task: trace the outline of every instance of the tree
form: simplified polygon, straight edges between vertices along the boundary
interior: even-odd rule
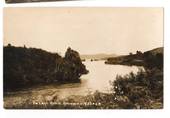
[[[130,51],[129,55],[133,55],[132,51],[131,53]]]
[[[10,43],[6,46],[11,47],[11,44]]]

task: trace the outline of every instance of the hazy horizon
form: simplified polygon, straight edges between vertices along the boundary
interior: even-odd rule
[[[101,53],[108,54],[129,54],[129,52],[135,53],[138,49],[143,52],[149,50],[159,47],[163,47],[163,8],[104,8],[100,7],[96,8],[79,8],[81,7],[74,8],[70,8],[64,7],[66,8],[4,8],[4,45],[7,45],[9,43],[15,46],[22,46],[26,45],[26,47],[40,48],[47,51],[60,53],[63,55],[69,46],[81,54],[97,54]]]

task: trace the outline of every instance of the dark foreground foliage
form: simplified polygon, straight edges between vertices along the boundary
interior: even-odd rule
[[[139,51],[138,50],[136,54],[130,54],[127,56],[120,57],[116,58],[111,58],[106,61],[107,64],[115,64],[130,65],[134,65],[143,66],[145,70],[146,71],[140,70],[137,74],[131,73],[128,75],[123,77],[121,76],[117,76],[116,80],[110,83],[113,87],[113,91],[119,107],[122,108],[163,108],[163,48],[157,48],[150,51],[145,52],[143,53]]]
[[[128,75],[123,77],[121,76],[117,76],[116,80],[113,82],[111,82],[112,86],[113,86],[113,90],[115,94],[115,97],[120,108],[150,108],[150,109],[154,108],[158,109],[159,108],[163,108],[163,72],[160,70],[156,68],[152,68],[154,69],[145,70],[145,72],[141,70],[137,74],[131,73]]]
[[[4,91],[9,90],[15,90],[19,88],[28,87],[33,85],[42,84],[52,83],[71,82],[78,82],[81,75],[89,72],[86,69],[84,64],[82,64],[79,54],[79,53],[69,48],[67,50],[64,58],[63,58],[59,55],[56,53],[51,53],[40,49],[32,48],[20,47],[16,47],[12,46],[9,44],[8,46],[4,47],[4,82],[3,80],[4,86]]]
[[[163,53],[155,50],[151,52],[146,52],[144,53],[138,52],[137,55],[130,54],[129,56],[121,57],[121,60],[116,59],[112,59],[108,62],[111,64],[135,65],[142,65],[146,70],[140,70],[137,74],[131,73],[125,76],[117,76],[115,81],[110,82],[112,88],[111,93],[102,93],[97,91],[88,95],[84,96],[79,96],[77,95],[68,97],[60,100],[56,94],[48,96],[43,95],[37,96],[27,96],[24,98],[21,96],[11,102],[9,99],[5,102],[4,107],[7,108],[15,108],[19,109],[28,108],[33,109],[31,108],[38,109],[159,109],[163,108]],[[74,79],[74,76],[79,77],[80,75],[76,73],[81,72],[82,75],[85,71],[79,71],[81,70],[85,70],[83,66],[72,69],[75,70],[70,69],[76,66],[74,65],[82,65],[77,57],[77,53],[69,49],[68,49],[64,58],[59,57],[60,60],[57,61],[57,67],[59,68],[54,67],[58,75],[56,76],[61,76],[63,81],[72,79],[68,77],[62,72],[76,72],[72,75]],[[4,100],[8,97],[11,96],[6,96]],[[76,56],[70,56],[75,54]]]
[[[5,102],[4,107],[10,109],[10,108],[14,109],[69,109],[158,109],[163,108],[163,74],[161,70],[155,68],[155,69],[143,71],[143,70],[139,71],[137,74],[131,73],[128,75],[121,77],[123,76],[117,76],[116,80],[112,82],[110,82],[111,86],[113,87],[111,93],[102,93],[98,91],[89,94],[85,96],[75,95],[62,99],[59,99],[57,95],[51,95],[49,96],[45,95],[37,96],[33,96],[17,97],[11,103],[9,100]],[[17,100],[19,101],[14,101]]]

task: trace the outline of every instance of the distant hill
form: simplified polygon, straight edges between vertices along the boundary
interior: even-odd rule
[[[105,59],[113,57],[116,57],[118,55],[114,54],[108,54],[101,53],[97,54],[91,54],[87,55],[89,54],[84,55],[80,55],[80,58],[83,59]]]
[[[155,67],[161,69],[163,68],[163,47],[158,47],[160,48],[156,48],[142,53],[141,51],[137,51],[136,54],[132,54],[115,57],[109,58],[104,62],[107,64],[112,64],[127,65],[131,65],[144,66],[148,68],[152,68]]]

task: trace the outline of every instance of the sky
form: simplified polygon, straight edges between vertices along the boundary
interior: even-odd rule
[[[16,46],[24,46],[29,47],[40,48],[52,52],[57,52],[61,54],[64,54],[67,48],[70,47],[75,50],[76,50],[81,54],[94,54],[98,53],[117,54],[129,54],[130,51],[134,53],[138,50],[142,51],[146,51],[152,49],[163,46],[163,8],[125,8],[103,7],[76,7],[69,7],[57,8],[53,7],[49,8],[26,8],[22,7],[20,8],[14,7],[12,8],[4,8],[4,19],[3,32],[4,45],[7,45],[9,43]]]

